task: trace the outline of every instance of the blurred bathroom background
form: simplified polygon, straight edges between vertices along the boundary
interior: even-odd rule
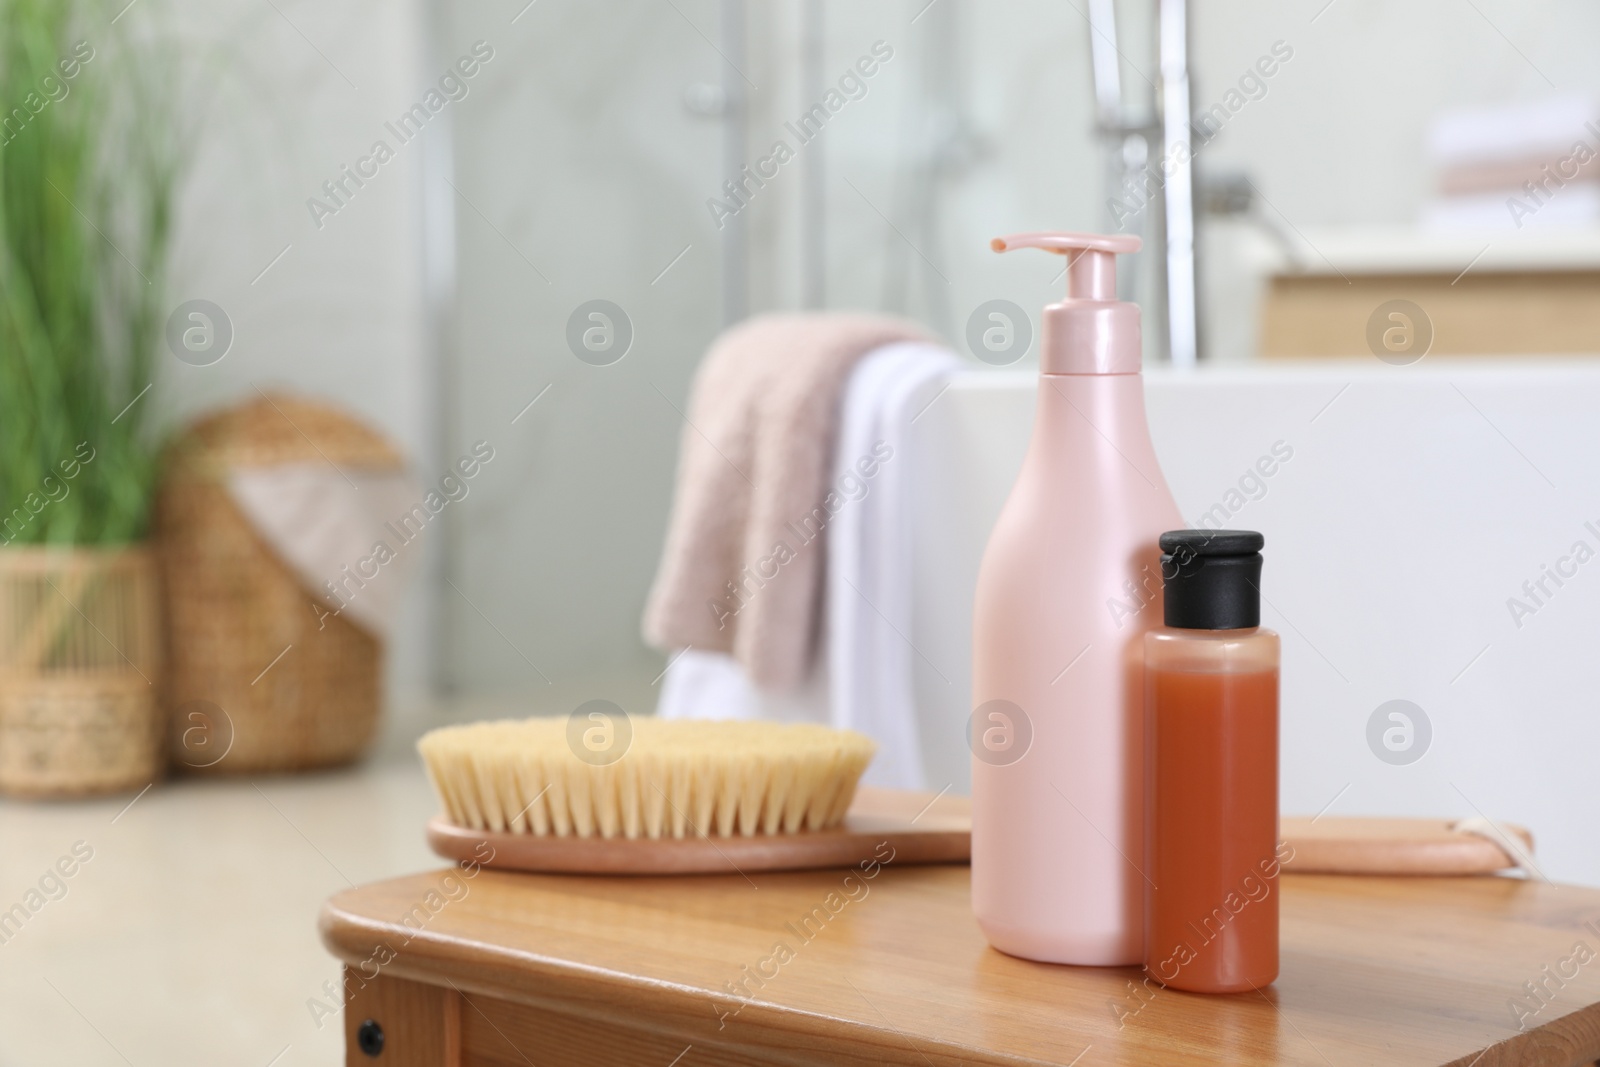
[[[970,607],[977,557],[1028,439],[1039,309],[1063,293],[1060,263],[1043,255],[995,256],[990,238],[1023,230],[1125,230],[1146,240],[1122,286],[1144,309],[1149,408],[1157,454],[1185,517],[1266,533],[1265,623],[1284,634],[1283,812],[1488,817],[1531,827],[1545,876],[1600,886],[1592,779],[1600,667],[1591,650],[1600,600],[1600,470],[1592,463],[1600,372],[1600,8],[1573,0],[1193,0],[590,0],[109,0],[90,21],[176,44],[183,159],[164,316],[190,301],[210,301],[233,331],[225,356],[200,366],[161,345],[146,421],[166,433],[215,408],[284,392],[329,400],[388,435],[428,487],[485,444],[493,455],[417,542],[421,564],[388,635],[384,739],[374,759],[334,773],[217,782],[178,775],[170,787],[78,805],[0,804],[5,902],[80,835],[105,857],[13,952],[0,986],[15,1015],[0,1028],[0,1054],[43,1063],[70,1032],[72,1062],[116,1062],[96,1032],[156,1063],[173,1032],[194,1036],[194,1059],[338,1056],[338,1035],[304,1010],[336,966],[315,940],[315,908],[337,888],[434,864],[418,829],[435,807],[409,745],[424,727],[483,715],[566,714],[593,697],[650,714],[669,658],[641,640],[641,612],[661,554],[691,378],[725,325],[767,310],[862,309],[907,315],[949,344],[969,368],[916,422],[914,669],[927,788],[965,790]],[[1130,189],[1123,180],[1172,156],[1154,125],[1186,52],[1191,123],[1168,124],[1193,160],[1194,324],[1187,350],[1175,343],[1168,184]],[[973,349],[994,300],[1016,306],[1035,342],[1002,360]],[[588,361],[571,338],[602,300],[622,357]],[[1408,719],[1405,752],[1383,742],[1396,706]],[[101,1029],[91,1032],[60,1001],[70,994]],[[33,980],[50,966],[63,997]]]
[[[1106,141],[1096,133],[1089,2],[922,0],[865,5],[816,0],[753,4],[707,0],[439,3],[183,4],[175,22],[193,55],[209,57],[192,88],[209,99],[181,203],[172,299],[208,298],[227,311],[237,335],[231,354],[211,367],[165,364],[157,395],[172,419],[274,383],[339,399],[400,441],[425,482],[477,439],[492,441],[500,458],[431,544],[430,574],[415,586],[391,664],[396,692],[533,698],[605,685],[642,701],[664,660],[639,639],[639,612],[660,551],[687,388],[698,359],[724,322],[761,310],[812,307],[888,309],[917,317],[961,350],[966,318],[983,301],[1003,296],[1034,314],[1060,287],[1055,263],[988,252],[990,236],[1028,228],[1107,229]],[[1592,54],[1600,16],[1589,4],[1360,0],[1200,3],[1190,9],[1194,111],[1220,103],[1279,41],[1292,53],[1196,155],[1202,361],[1237,363],[1259,360],[1262,281],[1290,241],[1318,264],[1317,249],[1420,226],[1437,191],[1428,131],[1446,111],[1600,92]],[[494,49],[464,98],[451,103],[336,214],[314,220],[306,205],[478,40]],[[721,229],[708,205],[741,163],[754,163],[879,40],[893,51],[854,98]],[[569,314],[591,298],[622,306],[635,331],[629,356],[601,372],[574,359],[564,339]],[[1118,46],[1129,104],[1151,107],[1158,79],[1154,4],[1118,4]],[[1144,303],[1157,294],[1159,255],[1146,250],[1131,290]],[[1489,237],[1439,237],[1463,267]]]
[[[228,358],[207,367],[164,365],[156,394],[166,421],[276,385],[335,399],[391,434],[428,484],[480,440],[498,457],[430,535],[388,657],[391,720],[414,730],[443,715],[568,710],[596,696],[648,714],[667,658],[640,640],[640,611],[659,557],[691,375],[723,325],[770,309],[873,308],[916,318],[982,371],[965,338],[980,304],[1004,298],[1031,316],[1062,291],[1059,266],[1042,256],[993,256],[990,237],[1026,229],[1128,230],[1146,238],[1123,294],[1144,304],[1155,438],[1181,507],[1196,518],[1281,437],[1304,457],[1248,520],[1306,546],[1371,528],[1355,557],[1294,562],[1308,586],[1285,600],[1286,670],[1305,688],[1286,701],[1286,810],[1317,810],[1350,775],[1304,781],[1299,768],[1333,745],[1368,761],[1360,727],[1372,707],[1430,686],[1460,702],[1459,665],[1505,673],[1450,713],[1486,777],[1509,746],[1523,762],[1548,758],[1587,717],[1578,620],[1519,661],[1491,648],[1515,636],[1502,602],[1581,533],[1589,477],[1581,460],[1600,338],[1590,306],[1600,277],[1600,183],[1579,158],[1568,181],[1546,180],[1577,141],[1598,148],[1600,12],[1571,0],[1140,4],[1100,2],[623,0],[157,6],[128,18],[173,16],[195,63],[191,89],[206,100],[180,210],[171,301],[211,299],[231,317],[236,339]],[[1026,436],[1029,353],[994,379],[1016,385],[1008,402],[936,405],[929,448],[974,506],[929,515],[931,547],[918,562],[930,609],[911,638],[939,678],[927,701],[951,728],[929,774],[963,789],[964,632],[972,566]],[[1300,376],[1221,391],[1210,412],[1168,393],[1161,190],[1143,200],[1118,184],[1118,169],[1160,163],[1162,149],[1111,127],[1153,122],[1162,80],[1158,12],[1188,11],[1198,361],[1216,374],[1305,365]],[[1401,290],[1435,311],[1413,367],[1374,348],[1368,315]],[[616,304],[631,336],[624,359],[599,367],[573,357],[568,320],[594,299]],[[1385,813],[1460,805],[1448,764],[1375,786],[1353,809]],[[464,56],[482,60],[413,139],[400,144],[388,130]],[[381,137],[399,147],[359,189],[343,178]],[[1262,411],[1300,410],[1300,430],[1332,434],[1319,446],[1261,423]],[[1481,579],[1462,606],[1441,598],[1451,566]],[[1416,395],[1354,389],[1412,371]],[[1600,591],[1565,595],[1561,610],[1593,618]],[[1600,855],[1585,847],[1567,872],[1600,881]],[[1562,485],[1560,517],[1520,492]],[[818,131],[800,120],[833,91],[837,102]],[[1315,593],[1351,589],[1352,571],[1369,581],[1331,610]],[[1107,71],[1121,89],[1121,118],[1105,112]],[[1542,418],[1552,396],[1572,407],[1571,419]],[[1462,392],[1456,374],[1489,375]]]
[[[965,789],[966,620],[975,560],[1026,439],[1030,354],[1003,372],[974,359],[965,332],[979,305],[1005,298],[1031,315],[1062,292],[1058,265],[1043,256],[994,256],[988,238],[1022,229],[1127,229],[1147,239],[1124,293],[1144,306],[1155,440],[1182,510],[1196,519],[1280,439],[1303,458],[1241,522],[1269,533],[1269,624],[1285,632],[1285,811],[1481,815],[1525,821],[1555,853],[1554,876],[1600,882],[1578,797],[1595,682],[1582,647],[1600,588],[1566,593],[1531,638],[1505,603],[1581,533],[1594,480],[1583,460],[1595,401],[1600,234],[1592,167],[1559,187],[1537,173],[1576,141],[1598,148],[1600,12],[1570,0],[1209,2],[1188,8],[1192,132],[1199,363],[1289,374],[1195,399],[1162,378],[1166,355],[1160,191],[1145,206],[1113,184],[1118,161],[1138,165],[1141,143],[1108,130],[1090,54],[1113,58],[1128,124],[1158,112],[1158,3],[784,0],[533,0],[426,3],[218,3],[182,11],[181,31],[211,63],[203,85],[210,101],[183,200],[172,299],[209,298],[235,323],[233,354],[206,368],[167,363],[160,395],[171,419],[273,385],[334,398],[388,432],[430,483],[475,442],[491,442],[497,461],[443,517],[405,604],[389,659],[390,726],[404,736],[444,718],[566,711],[597,696],[640,714],[654,709],[666,656],[640,639],[640,612],[661,551],[691,375],[725,323],[768,309],[877,309],[916,317],[1011,394],[934,406],[925,453],[951,475],[925,514],[916,643],[929,783]],[[460,58],[488,53],[476,75],[333,214],[309,207]],[[1369,713],[1392,698],[1430,709],[1436,757],[1395,774],[1362,739]],[[1427,360],[1384,360],[1363,331],[1397,281],[1435,314]],[[620,362],[589,366],[567,344],[573,310],[597,298],[621,309],[633,336]],[[796,124],[833,89],[844,97],[818,134]],[[1293,413],[1299,430],[1266,425],[1261,413]]]

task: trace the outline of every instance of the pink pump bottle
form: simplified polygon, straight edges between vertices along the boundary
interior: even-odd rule
[[[1130,965],[1143,961],[1143,663],[1144,633],[1162,622],[1159,534],[1184,525],[1156,460],[1145,417],[1139,307],[1116,299],[1116,254],[1138,251],[1138,237],[1035,232],[994,239],[992,249],[1037,248],[1067,256],[1067,299],[1043,309],[1038,399],[1032,437],[1021,472],[991,535],[980,569],[974,608],[972,893],[974,915],[991,945],[1008,954],[1046,962],[1085,965]]]

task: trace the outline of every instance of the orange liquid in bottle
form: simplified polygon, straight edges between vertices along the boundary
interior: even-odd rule
[[[1171,988],[1208,993],[1244,992],[1271,983],[1278,974],[1278,670],[1204,671],[1162,668],[1157,661],[1147,673],[1147,876],[1146,967],[1152,976]]]

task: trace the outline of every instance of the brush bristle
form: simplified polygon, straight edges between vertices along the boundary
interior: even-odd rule
[[[615,838],[673,838],[787,833],[838,826],[851,804],[858,780],[877,749],[874,741],[859,733],[810,724],[633,719],[631,743],[621,758],[605,766],[579,759],[569,746],[566,717],[456,725],[431,731],[418,741],[418,750],[451,823],[472,829],[544,835]]]

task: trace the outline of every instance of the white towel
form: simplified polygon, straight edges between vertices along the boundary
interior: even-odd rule
[[[664,673],[657,714],[665,718],[716,718],[822,722],[863,732],[877,741],[880,750],[862,780],[869,785],[899,788],[925,788],[913,679],[916,652],[908,642],[913,606],[910,501],[914,477],[908,444],[911,424],[943,389],[961,361],[947,349],[920,341],[884,345],[863,358],[851,374],[843,399],[832,486],[846,502],[829,522],[820,656],[803,686],[789,693],[772,693],[754,687],[732,656],[692,649],[679,652]]]
[[[1588,125],[1600,120],[1600,101],[1585,93],[1556,95],[1502,105],[1469,107],[1442,112],[1430,122],[1426,137],[1427,152],[1435,166],[1444,167],[1510,160],[1517,161],[1565,155],[1579,139],[1593,148],[1594,136]]]
[[[797,689],[782,691],[762,690],[751,683],[739,662],[731,654],[690,648],[675,653],[663,675],[656,713],[660,718],[675,719],[760,720],[783,722],[829,723],[826,663],[819,664]]]
[[[913,681],[917,652],[909,642],[913,609],[911,499],[915,477],[909,444],[912,420],[937,398],[960,363],[947,349],[927,343],[906,342],[887,345],[870,355],[855,372],[846,395],[835,467],[835,485],[861,470],[864,458],[877,467],[875,477],[861,479],[865,491],[854,507],[842,510],[830,527],[827,620],[831,723],[872,736],[881,747],[863,781],[876,786],[920,789],[926,786]]]
[[[423,489],[405,472],[335,468],[329,461],[232,468],[225,483],[230,497],[265,542],[278,553],[316,598],[375,635],[385,636],[398,612],[401,595],[420,562],[421,549],[408,547],[392,524],[423,498]],[[327,592],[330,587],[342,590],[337,597]]]

